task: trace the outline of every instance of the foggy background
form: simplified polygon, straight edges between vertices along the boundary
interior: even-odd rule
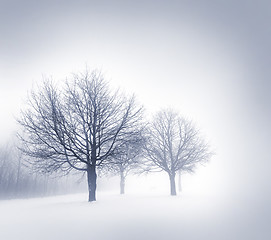
[[[17,127],[14,117],[18,115],[24,99],[34,83],[41,81],[43,75],[59,80],[64,79],[74,72],[83,71],[85,67],[101,69],[113,87],[119,87],[130,93],[135,93],[138,99],[145,107],[148,114],[153,113],[163,107],[171,107],[193,120],[209,141],[216,154],[205,168],[200,167],[193,176],[184,176],[183,191],[215,196],[226,203],[229,211],[242,211],[240,221],[247,221],[247,216],[254,219],[249,223],[263,236],[268,236],[267,224],[270,219],[270,201],[271,196],[270,179],[269,140],[271,115],[270,106],[270,73],[271,7],[268,1],[187,1],[25,1],[10,1],[0,0],[0,120],[1,144],[5,144],[15,132]],[[130,183],[131,188],[137,184],[131,178]],[[129,180],[127,180],[127,191],[129,191]]]

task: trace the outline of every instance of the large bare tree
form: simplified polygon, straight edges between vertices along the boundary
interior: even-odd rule
[[[142,116],[142,107],[137,107],[134,97],[128,98],[116,91],[111,91],[102,74],[98,71],[86,72],[74,75],[71,81],[66,81],[65,87],[61,89],[57,87],[50,81],[45,81],[38,91],[32,91],[28,101],[28,107],[22,111],[21,118],[18,120],[24,131],[20,136],[24,144],[23,151],[34,159],[33,164],[36,169],[44,172],[63,171],[67,173],[74,169],[78,171],[82,171],[87,173],[88,186],[89,192],[89,201],[96,201],[96,167],[101,165],[110,159],[109,157],[114,153],[116,148],[124,143],[134,135],[137,135],[137,125],[140,121]]]
[[[181,117],[177,113],[172,110],[162,110],[156,114],[153,120],[146,129],[145,153],[144,170],[147,171],[164,171],[168,174],[170,182],[170,191],[171,195],[176,195],[175,176],[178,171],[185,172],[193,172],[197,164],[207,162],[212,154],[209,150],[209,146],[205,142],[200,136],[198,131],[193,127],[192,123]]]

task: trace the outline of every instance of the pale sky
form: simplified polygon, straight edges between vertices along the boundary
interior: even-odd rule
[[[267,1],[207,1],[26,1],[0,0],[0,121],[1,143],[5,143],[16,128],[14,117],[18,115],[22,100],[33,84],[42,80],[42,75],[51,76],[57,81],[71,76],[71,73],[84,70],[86,65],[91,69],[97,68],[101,69],[114,87],[119,87],[130,93],[135,93],[148,112],[153,112],[163,107],[171,107],[193,120],[209,140],[216,154],[211,163],[191,178],[200,191],[229,192],[244,195],[251,194],[251,189],[259,191],[260,186],[270,190],[269,170],[271,166],[268,154],[271,112],[270,107],[270,34],[271,7]],[[271,194],[268,190],[264,199],[270,198]]]

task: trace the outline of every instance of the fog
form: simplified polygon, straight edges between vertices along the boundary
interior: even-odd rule
[[[271,234],[267,227],[270,217],[270,172],[269,141],[271,113],[270,108],[270,43],[271,33],[269,27],[271,7],[269,1],[205,1],[199,2],[177,1],[98,1],[48,1],[44,2],[28,1],[9,1],[1,0],[0,5],[0,117],[1,146],[13,140],[18,126],[15,119],[19,115],[28,91],[45,76],[62,80],[87,67],[101,69],[112,86],[128,93],[134,93],[146,109],[146,119],[163,107],[172,107],[188,118],[194,121],[210,144],[215,154],[206,166],[199,166],[193,175],[185,174],[182,179],[182,192],[175,199],[169,197],[167,175],[153,174],[149,176],[129,176],[126,183],[127,197],[118,196],[118,178],[103,178],[98,180],[97,204],[88,205],[84,194],[43,199],[1,201],[0,229],[6,229],[3,239],[16,239],[19,235],[9,235],[13,224],[19,225],[26,220],[20,231],[24,239],[36,239],[38,231],[29,236],[37,216],[37,230],[46,225],[48,234],[43,235],[44,239],[71,238],[80,232],[80,238],[88,238],[82,229],[86,229],[92,220],[92,215],[98,217],[94,239],[128,239],[138,238],[179,239],[183,236],[187,239],[269,239]],[[103,224],[114,237],[100,229]],[[75,226],[76,230],[69,233],[65,228]],[[110,219],[117,214],[116,221],[112,227]],[[14,224],[16,214],[21,211],[21,215]],[[118,227],[126,223],[125,232]],[[54,224],[63,230],[54,230]],[[66,222],[71,218],[74,225]],[[51,223],[51,217],[57,218]],[[30,217],[26,217],[29,209]]]

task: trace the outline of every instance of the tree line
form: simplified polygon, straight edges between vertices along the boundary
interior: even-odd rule
[[[31,167],[37,172],[45,174],[57,173],[66,174],[75,171],[86,173],[87,179],[89,196],[88,201],[96,201],[97,170],[105,173],[112,172],[120,175],[120,191],[124,194],[125,178],[130,173],[139,173],[155,171],[164,171],[169,175],[170,191],[171,195],[176,195],[175,178],[177,172],[193,172],[197,164],[207,162],[212,155],[208,145],[190,121],[182,117],[171,109],[160,110],[150,121],[146,121],[144,108],[137,103],[135,96],[128,96],[118,91],[113,91],[101,72],[94,70],[77,74],[60,85],[55,84],[52,80],[45,79],[40,86],[29,94],[26,106],[22,109],[21,114],[17,120],[21,127],[21,131],[18,134],[20,141],[20,149],[23,155],[29,157]]]
[[[39,197],[70,193],[74,192],[77,188],[79,192],[82,188],[81,183],[77,180],[79,176],[60,176],[53,173],[43,174],[33,171],[32,166],[26,158],[18,149],[15,145],[10,143],[6,145],[0,146],[0,199],[28,198],[33,197]]]

